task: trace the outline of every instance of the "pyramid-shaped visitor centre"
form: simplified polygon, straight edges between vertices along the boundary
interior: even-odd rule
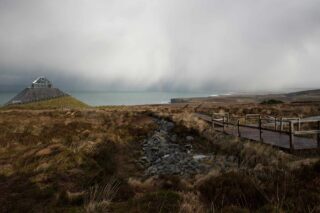
[[[60,97],[65,96],[70,96],[57,88],[54,88],[51,82],[45,77],[38,77],[37,79],[33,81],[31,85],[23,90],[10,100],[6,105],[21,104],[51,99]]]

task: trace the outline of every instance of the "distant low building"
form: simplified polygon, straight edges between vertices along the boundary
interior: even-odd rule
[[[39,77],[34,81],[33,82],[31,86],[31,88],[50,88],[52,87],[52,83],[45,77],[41,76],[43,77]]]

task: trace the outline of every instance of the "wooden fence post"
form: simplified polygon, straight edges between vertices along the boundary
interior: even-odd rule
[[[317,136],[317,143],[319,149],[320,147],[320,133],[318,133]],[[318,121],[318,130],[320,130],[320,121]]]
[[[223,124],[222,122],[223,126],[223,132],[225,132],[225,116],[223,116]]]
[[[240,120],[239,118],[237,122],[238,128],[238,137],[241,137],[240,128]]]
[[[214,131],[215,128],[214,117],[212,115],[212,127]]]
[[[275,116],[274,120],[275,118],[275,131],[277,131],[277,118]]]
[[[262,125],[261,116],[259,116],[259,129],[260,141],[262,141]]]
[[[293,144],[294,136],[294,125],[293,121],[289,121],[290,127],[290,132],[289,130],[290,138],[289,140],[290,144],[290,151],[293,152],[294,148]]]
[[[229,114],[225,114],[226,116],[226,125],[228,128],[229,122]]]
[[[298,131],[300,131],[301,127],[300,118],[298,118]]]
[[[283,129],[283,117],[281,117],[280,122],[280,133],[282,133]]]

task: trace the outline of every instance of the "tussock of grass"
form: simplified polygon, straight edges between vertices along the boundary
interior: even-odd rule
[[[139,180],[134,178],[129,178],[128,183],[131,188],[132,188],[135,193],[142,193],[151,192],[156,190],[156,181],[155,179],[151,177],[144,181]]]
[[[85,212],[88,213],[109,212],[109,208],[112,200],[113,200],[117,193],[119,188],[119,184],[115,179],[111,179],[106,185],[102,186],[97,185],[90,187],[87,193],[86,192],[84,207]]]
[[[48,100],[46,100],[35,102],[23,104],[13,105],[9,105],[2,108],[3,109],[55,109],[70,108],[74,109],[75,108],[80,109],[87,108],[90,106],[76,99],[71,96],[65,96],[63,97],[55,98]]]
[[[180,193],[180,195],[182,199],[180,206],[180,208],[179,213],[201,213],[206,212],[206,208],[201,201],[199,195],[193,192],[187,192],[185,193]]]

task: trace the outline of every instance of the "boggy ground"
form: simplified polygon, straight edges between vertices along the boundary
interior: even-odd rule
[[[218,110],[232,110],[236,113],[247,110],[248,106],[237,107],[219,106],[212,107],[205,105],[176,105],[128,107],[106,107],[76,110],[0,110],[0,212],[154,212],[320,212],[320,163],[318,154],[295,156],[261,144],[241,140],[215,132],[204,122],[193,116],[191,112],[200,111],[207,113]],[[164,164],[169,155],[180,154],[187,161],[183,165],[194,161],[193,155],[210,156],[203,158],[199,164],[208,166],[203,169],[192,163],[183,170],[168,172],[158,172],[147,171],[151,164],[141,162],[141,159],[152,159],[152,155],[145,146],[146,142],[154,137],[158,133],[158,139],[164,137],[164,152],[160,156]],[[261,110],[261,112],[314,115],[318,112],[317,106],[285,106],[252,106],[248,112]],[[171,159],[174,165],[180,165],[175,159]],[[167,133],[162,132],[164,124]],[[168,143],[174,149],[165,147]],[[160,148],[153,149],[156,153]],[[156,165],[161,166],[161,161]]]

